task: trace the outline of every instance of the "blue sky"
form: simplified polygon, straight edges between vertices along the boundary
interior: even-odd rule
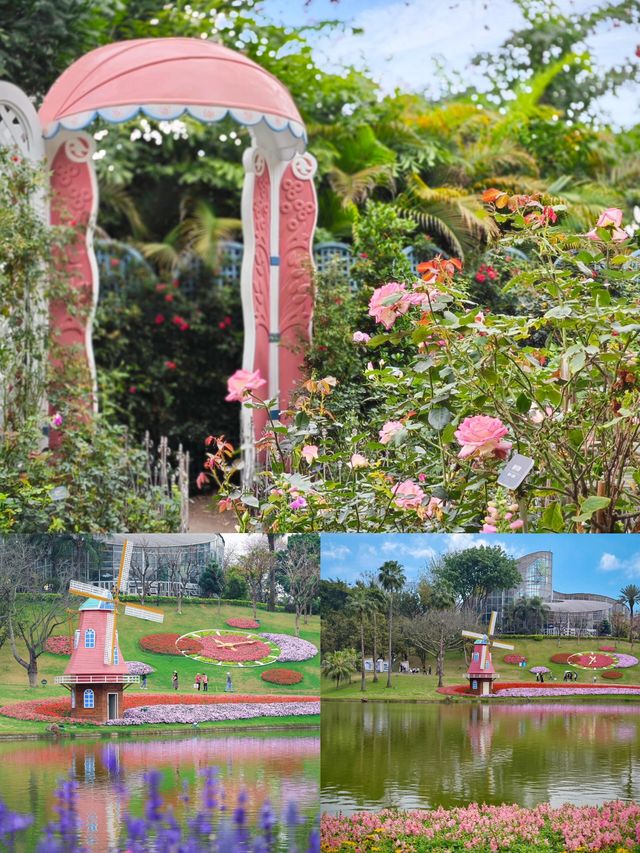
[[[341,0],[337,3],[323,0],[263,0],[262,10],[272,19],[290,26],[309,25],[328,19],[340,20],[347,26],[329,35],[310,35],[317,59],[323,67],[334,70],[348,63],[368,70],[386,92],[398,87],[406,90],[438,92],[438,85],[434,75],[434,60],[440,60],[450,69],[482,88],[482,77],[468,63],[476,52],[493,50],[515,29],[523,25],[523,17],[513,0]],[[640,38],[640,33],[632,27],[604,25],[586,46],[596,62],[609,67],[633,55]],[[602,100],[601,108],[617,125],[630,126],[640,120],[640,101],[637,86],[630,86],[615,96]],[[594,0],[560,0],[557,4],[564,12],[578,15],[595,6]],[[352,35],[353,27],[364,30],[363,35]]]
[[[408,579],[416,580],[432,559],[445,552],[483,544],[500,545],[511,555],[518,557],[536,550],[550,550],[553,554],[553,571],[554,589],[561,592],[590,592],[616,596],[620,588],[630,582],[640,583],[640,535],[603,535],[521,534],[483,536],[472,534],[322,534],[322,578],[339,579],[354,582],[362,572],[377,570],[384,561],[394,559],[404,566]]]

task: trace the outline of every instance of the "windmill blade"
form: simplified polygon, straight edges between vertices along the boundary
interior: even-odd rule
[[[514,650],[515,647],[513,645],[499,642],[495,641],[492,641],[492,646],[498,648],[508,650]]]
[[[488,631],[488,635],[491,636],[494,634],[497,618],[497,611],[492,611],[489,624]]]
[[[481,670],[484,670],[485,668],[487,656],[487,649],[488,649],[487,645],[483,645],[481,654],[480,665]]]
[[[479,639],[480,640],[484,638],[484,635],[479,633],[464,630],[461,632],[462,636],[475,639]]]
[[[119,572],[116,589],[120,593],[126,593],[128,588],[128,583],[133,551],[133,544],[130,540],[125,540],[122,550],[120,564]]]
[[[72,580],[69,586],[69,592],[74,595],[87,598],[93,598],[102,601],[110,602],[114,601],[110,592],[100,587],[94,585]]]
[[[115,612],[109,612],[107,615],[104,652],[104,663],[108,665],[112,664],[113,660],[114,639],[115,629]]]
[[[164,613],[159,610],[140,605],[132,605],[129,604],[125,605],[124,614],[133,617],[161,623],[164,621]]]

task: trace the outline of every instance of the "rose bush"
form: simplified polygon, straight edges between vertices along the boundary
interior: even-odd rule
[[[280,649],[280,653],[277,659],[280,662],[301,662],[313,658],[318,654],[318,650],[316,646],[308,641],[285,634],[266,633],[264,632],[260,635],[275,643]]]
[[[233,628],[250,630],[259,628],[260,624],[259,621],[250,618],[242,617],[232,618],[226,620],[225,624]]]
[[[301,673],[294,670],[279,668],[275,668],[263,672],[261,678],[266,682],[281,685],[292,685],[300,683],[304,678]]]
[[[517,297],[520,308],[513,314],[490,313],[469,299],[468,283],[458,261],[436,258],[419,266],[423,278],[382,282],[371,297],[369,310],[380,329],[367,340],[360,336],[355,346],[367,348],[372,358],[361,379],[368,389],[367,403],[343,418],[331,411],[331,396],[341,377],[310,378],[300,386],[291,409],[270,423],[257,449],[267,464],[249,492],[236,487],[237,462],[226,454],[210,453],[207,471],[217,481],[221,506],[236,511],[240,529],[298,530],[511,531],[632,531],[640,522],[640,467],[638,273],[629,256],[638,245],[638,234],[618,241],[618,215],[605,217],[590,236],[564,233],[561,223],[564,208],[551,197],[536,195],[511,196],[494,189],[483,197],[502,233],[500,247],[524,246],[530,261],[503,288]],[[506,455],[515,451],[533,459],[533,469],[517,494],[497,484]],[[274,408],[248,391],[248,408]],[[367,464],[349,465],[355,453]],[[318,448],[312,457],[301,452],[308,447]]]
[[[53,636],[48,638],[45,645],[46,651],[53,654],[71,656],[73,649],[73,641],[71,637],[59,635],[61,636]]]
[[[158,633],[140,638],[139,643],[143,650],[168,655],[197,654],[202,651],[202,643],[194,638],[181,638],[181,635],[169,633]],[[177,642],[180,641],[179,647]]]

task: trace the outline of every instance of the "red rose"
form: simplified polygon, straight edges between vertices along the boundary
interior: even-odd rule
[[[168,360],[164,362],[164,366],[169,370],[175,370],[177,366],[176,363],[170,360]]]
[[[157,325],[162,325],[165,321],[165,317],[162,313],[158,313],[155,317],[154,322]]]

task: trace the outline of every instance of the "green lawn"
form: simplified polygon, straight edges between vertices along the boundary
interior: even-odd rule
[[[177,613],[175,604],[163,608],[166,618],[162,625],[129,617],[122,617],[118,622],[120,646],[125,659],[142,661],[154,667],[156,671],[148,677],[148,692],[172,692],[171,674],[175,668],[179,673],[180,694],[192,696],[195,673],[206,671],[209,677],[209,694],[223,693],[228,667],[203,664],[181,656],[162,655],[143,651],[138,642],[144,635],[162,632],[183,634],[195,630],[209,628],[224,628],[226,618],[251,616],[251,609],[247,607],[223,605],[220,610],[215,602],[198,600],[183,604],[181,615]],[[320,690],[319,655],[308,661],[242,669],[237,667],[230,669],[235,693],[290,695],[318,695]],[[0,650],[0,706],[14,702],[65,695],[64,689],[55,685],[55,676],[63,673],[69,658],[45,653],[39,659],[39,681],[45,679],[48,684],[29,689],[26,671],[13,660],[9,645],[5,644]],[[261,631],[295,635],[293,614],[258,611]],[[276,667],[295,669],[303,674],[303,682],[289,687],[270,684],[261,680],[261,672]],[[0,715],[0,735],[39,733],[46,729],[47,723],[14,720]],[[314,616],[301,626],[300,636],[320,647],[320,619]],[[232,725],[280,725],[284,722],[310,722],[306,717],[240,721]],[[76,726],[73,731],[95,732],[103,729],[93,726]],[[68,631],[65,625],[57,633],[66,635]],[[230,724],[212,723],[205,725],[213,727]],[[140,691],[139,686],[133,686],[130,691]],[[112,727],[104,727],[105,731],[113,733]],[[140,731],[146,727],[134,727]]]
[[[615,645],[617,651],[635,655],[640,659],[640,644],[635,642],[632,647],[627,641],[600,639],[579,640],[573,638],[513,640],[514,653],[525,656],[528,662],[526,670],[503,662],[502,658],[506,651],[496,651],[493,656],[494,666],[502,682],[535,682],[535,675],[528,671],[529,667],[541,665],[551,669],[551,675],[544,675],[547,682],[553,675],[561,684],[564,671],[572,668],[566,665],[552,663],[550,659],[552,654],[597,650],[600,645]],[[377,699],[389,701],[443,701],[446,697],[436,692],[437,676],[414,675],[393,673],[391,689],[386,687],[387,675],[380,672],[378,682],[374,685],[372,673],[367,675],[367,688],[364,694],[360,690],[360,673],[354,673],[350,684],[343,684],[337,689],[334,681],[322,678],[321,693],[323,699]],[[467,669],[462,652],[447,653],[445,668],[444,685],[466,684],[465,674]],[[622,678],[610,681],[595,672],[597,684],[628,685],[640,685],[640,665],[620,670],[623,674]],[[584,670],[576,670],[578,674],[578,685],[592,685],[594,673]],[[625,700],[640,701],[633,697],[625,696]],[[433,671],[435,673],[435,662],[429,659]],[[471,701],[461,696],[458,701]],[[457,702],[459,697],[448,697]],[[594,697],[584,697],[591,701]]]

